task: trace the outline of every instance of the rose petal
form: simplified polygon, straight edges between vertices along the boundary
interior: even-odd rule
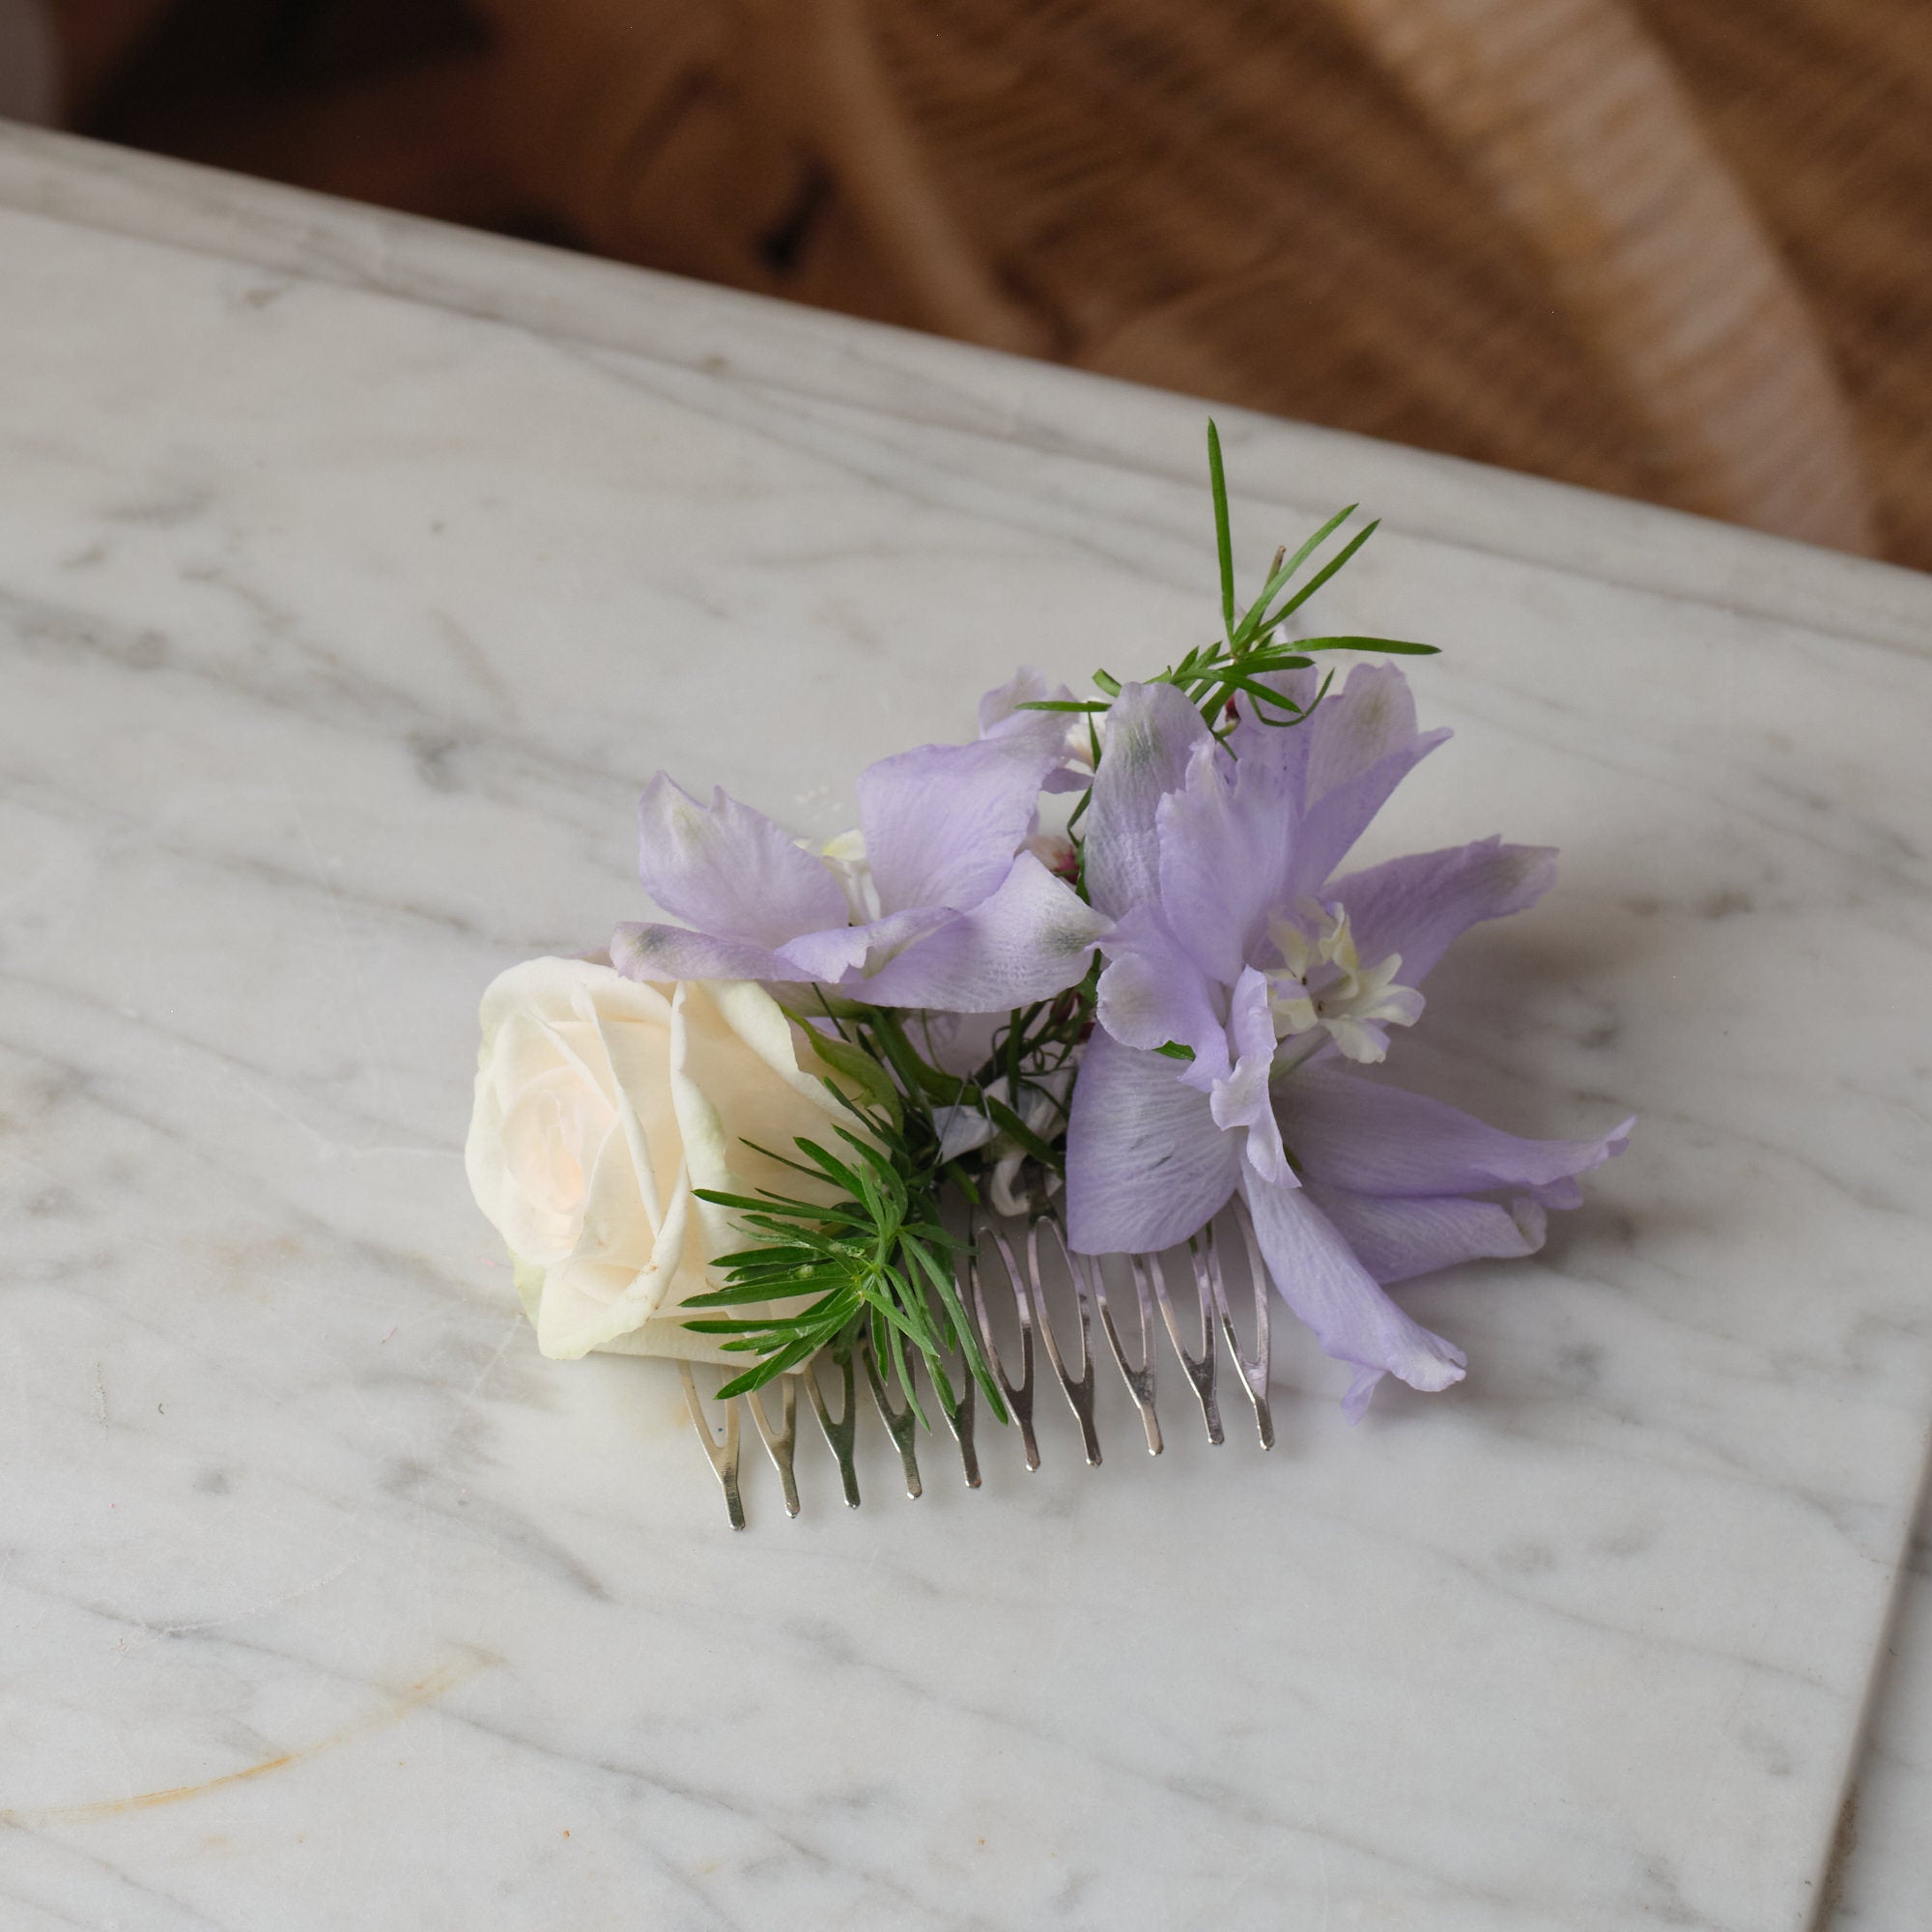
[[[583,1199],[599,1149],[618,1120],[618,1099],[609,1066],[603,1064],[594,1020],[593,988],[639,1033],[663,1044],[670,1025],[670,1003],[658,988],[618,980],[609,969],[575,960],[540,957],[512,967],[494,980],[481,1002],[482,1043],[471,1122],[465,1148],[466,1171],[478,1205],[513,1251],[541,1265],[561,1262],[576,1244]],[[547,1184],[569,1172],[569,1185]]]
[[[742,1241],[724,1210],[694,1201],[694,1183],[741,1192],[773,1185],[830,1201],[837,1188],[793,1174],[747,1144],[754,1140],[784,1150],[802,1133],[819,1135],[849,1118],[824,1085],[825,1068],[763,987],[752,982],[681,983],[671,991],[620,977],[608,963],[540,958],[501,975],[483,999],[483,1049],[466,1162],[478,1202],[511,1245],[518,1291],[547,1354],[571,1358],[595,1349],[731,1360],[711,1341],[679,1328],[675,1309],[711,1285],[710,1258]]]
[[[670,1188],[663,1219],[655,1224],[644,1211],[625,1133],[615,1124],[594,1170],[577,1246],[572,1255],[547,1270],[537,1324],[539,1351],[554,1359],[577,1359],[639,1325],[658,1309],[685,1259],[690,1195],[681,1173]]]
[[[799,1064],[799,1034],[763,987],[749,982],[683,983],[675,991],[667,1077],[691,1187],[750,1194],[762,1187],[812,1199],[833,1199],[834,1187],[780,1164],[801,1135],[823,1140],[833,1124],[856,1128],[858,1122],[825,1091],[823,1063]],[[691,1204],[702,1261],[745,1245],[730,1211],[712,1203]]]

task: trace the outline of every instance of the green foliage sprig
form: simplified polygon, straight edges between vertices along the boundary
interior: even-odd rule
[[[688,1299],[688,1309],[747,1310],[685,1322],[694,1331],[720,1337],[723,1350],[759,1358],[719,1389],[721,1398],[754,1390],[828,1346],[839,1357],[868,1337],[882,1373],[896,1378],[923,1425],[931,1426],[920,1400],[908,1353],[922,1360],[946,1414],[956,1415],[959,1399],[947,1369],[956,1353],[1003,1424],[1007,1408],[957,1287],[961,1240],[944,1222],[939,1194],[946,1179],[970,1190],[970,1179],[941,1160],[938,1130],[922,1094],[925,1082],[949,1079],[913,1054],[898,1014],[821,995],[820,1013],[790,1010],[836,1075],[824,1084],[854,1124],[834,1126],[838,1150],[802,1136],[795,1144],[799,1159],[757,1149],[782,1166],[839,1191],[831,1203],[761,1188],[755,1196],[697,1188],[696,1198],[733,1210],[751,1245],[717,1260],[727,1286]],[[893,1075],[915,1061],[920,1070],[904,1088]]]
[[[1185,655],[1146,681],[1172,683],[1197,704],[1207,723],[1222,736],[1231,727],[1226,709],[1236,695],[1246,695],[1262,722],[1285,725],[1300,722],[1326,694],[1332,671],[1308,705],[1299,705],[1262,680],[1269,674],[1314,668],[1318,654],[1339,651],[1418,656],[1435,654],[1436,646],[1406,640],[1349,634],[1279,640],[1274,633],[1353,558],[1380,525],[1375,520],[1352,534],[1298,589],[1289,590],[1297,574],[1357,510],[1352,504],[1336,513],[1292,554],[1279,548],[1258,597],[1237,613],[1230,506],[1218,430],[1210,419],[1208,440],[1222,604],[1223,637]],[[1104,713],[1122,689],[1122,681],[1102,668],[1092,679],[1104,697],[1089,700],[1035,700],[1020,708],[1093,714]]]

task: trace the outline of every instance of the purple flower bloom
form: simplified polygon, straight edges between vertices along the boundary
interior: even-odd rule
[[[718,791],[702,806],[660,772],[645,789],[639,809],[641,882],[659,905],[689,925],[625,924],[611,946],[612,962],[630,978],[654,980],[724,979],[821,982],[874,1005],[989,1012],[1047,998],[1079,981],[1107,922],[1028,849],[1039,793],[1066,762],[1065,714],[1019,711],[1020,701],[1048,695],[1037,672],[1025,671],[981,702],[982,738],[969,745],[922,747],[874,763],[857,780],[860,828],[814,856],[767,817]]]
[[[1598,1142],[1520,1141],[1449,1108],[1348,1071],[1384,1057],[1388,1031],[1421,1015],[1420,983],[1449,944],[1471,924],[1529,907],[1553,881],[1554,853],[1494,840],[1406,858],[1330,882],[1330,875],[1405,775],[1448,733],[1418,734],[1406,681],[1392,668],[1364,666],[1302,725],[1265,726],[1246,711],[1225,749],[1173,687],[1126,685],[1109,713],[1087,837],[1087,878],[1094,906],[1112,917],[1095,1030],[1074,1089],[1067,1152],[1067,1209],[1072,1246],[1089,1253],[1167,1248],[1192,1235],[1240,1190],[1277,1287],[1327,1353],[1357,1368],[1344,1408],[1356,1418],[1384,1373],[1430,1391],[1462,1378],[1465,1357],[1399,1310],[1383,1287],[1463,1260],[1528,1254],[1542,1244],[1545,1209],[1577,1205],[1576,1177],[1620,1151],[1630,1123]],[[1281,685],[1306,703],[1307,673]],[[1185,1063],[1154,1050],[1173,1043],[1192,1053]]]

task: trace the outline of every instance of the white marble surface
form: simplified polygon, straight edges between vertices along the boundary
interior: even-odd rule
[[[1873,1683],[1870,1729],[1840,1815],[1834,1854],[1828,1872],[1823,1924],[1827,1932],[1914,1932],[1932,1923],[1932,1844],[1925,1823],[1932,1815],[1932,1488],[1927,1488],[1890,1628],[1885,1635]]]
[[[1461,730],[1391,814],[1387,846],[1503,832],[1567,848],[1559,892],[1441,970],[1410,1067],[1522,1131],[1594,1131],[1634,1107],[1642,1131],[1539,1261],[1418,1285],[1409,1305],[1471,1352],[1467,1385],[1340,1423],[1333,1368],[1295,1344],[1278,1374],[1282,1443],[1077,1466],[1063,1430],[1032,1480],[995,1450],[987,1492],[894,1501],[876,1440],[856,1517],[813,1463],[799,1523],[757,1490],[753,1532],[733,1539],[657,1364],[539,1360],[460,1172],[476,991],[513,957],[594,942],[632,914],[630,799],[660,762],[825,830],[859,761],[966,725],[973,696],[1025,657],[1061,673],[1164,655],[1212,609],[1195,405],[39,137],[0,138],[0,1110],[9,1250],[0,1898],[21,1927],[960,1926],[1600,1928],[1661,1924],[1796,1932],[1834,1889],[1862,1926],[1918,1926],[1910,1853],[1832,1861],[1873,1669],[1896,1647],[1880,1715],[1924,1709],[1924,1657],[1888,1625],[1932,1415],[1926,1203],[1932,587],[1917,578],[1484,471],[1252,418],[1228,422],[1247,563],[1341,497],[1367,496],[1390,526],[1326,599],[1336,624],[1431,635],[1450,652],[1420,674],[1426,715]],[[1861,1804],[1864,1844],[1902,1846],[1925,1762],[1910,1722]]]

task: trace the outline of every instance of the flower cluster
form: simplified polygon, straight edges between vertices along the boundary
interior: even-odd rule
[[[1460,933],[1533,905],[1553,881],[1554,853],[1488,839],[1347,872],[1347,856],[1404,777],[1449,734],[1419,731],[1407,680],[1389,663],[1360,663],[1337,691],[1318,673],[1323,651],[1416,654],[1424,647],[1365,638],[1288,639],[1286,617],[1358,547],[1360,535],[1294,593],[1289,583],[1342,519],[1276,566],[1246,613],[1236,611],[1218,453],[1211,441],[1222,549],[1224,639],[1143,684],[1097,674],[1098,697],[1079,699],[1028,669],[982,700],[974,741],[904,751],[858,776],[858,828],[815,850],[722,790],[704,804],[661,773],[639,804],[641,882],[670,922],[623,925],[597,959],[531,961],[491,988],[468,1166],[478,1200],[510,1245],[543,1350],[563,1357],[607,1348],[736,1361],[743,1388],[868,1333],[913,1392],[908,1357],[921,1356],[948,1407],[947,1360],[961,1359],[1002,1409],[954,1288],[959,1237],[947,1196],[984,1200],[999,1212],[1058,1211],[1076,1253],[1156,1252],[1185,1241],[1240,1195],[1276,1288],[1327,1353],[1354,1370],[1344,1406],[1358,1416],[1383,1375],[1436,1391],[1463,1378],[1463,1352],[1405,1314],[1387,1288],[1464,1260],[1529,1255],[1543,1242],[1546,1210],[1578,1205],[1577,1178],[1621,1150],[1630,1122],[1599,1140],[1527,1141],[1364,1072],[1424,1015],[1427,976]]]

